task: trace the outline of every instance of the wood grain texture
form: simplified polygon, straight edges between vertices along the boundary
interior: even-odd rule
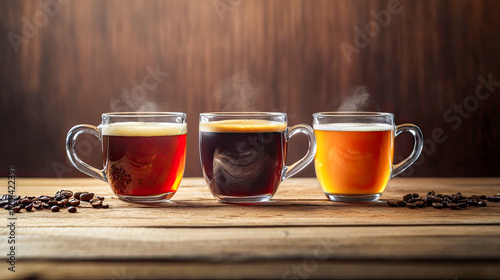
[[[446,178],[440,179],[428,178],[416,179],[398,178],[390,181],[381,201],[375,203],[357,204],[341,203],[331,203],[324,195],[315,178],[291,179],[283,182],[271,202],[258,205],[245,206],[219,203],[212,196],[203,178],[184,178],[178,191],[170,202],[148,205],[123,202],[114,196],[109,186],[94,179],[31,179],[19,178],[18,183],[18,193],[24,195],[33,195],[52,194],[61,189],[69,189],[75,191],[90,191],[103,196],[110,205],[110,209],[94,209],[84,202],[75,215],[64,211],[55,214],[47,210],[28,213],[19,213],[21,227],[45,227],[49,224],[53,227],[85,227],[90,225],[97,227],[117,226],[122,227],[158,227],[162,228],[181,227],[249,227],[260,226],[271,227],[280,226],[284,227],[299,226],[392,225],[471,225],[475,224],[492,225],[500,225],[500,203],[491,203],[487,208],[468,208],[464,210],[456,211],[445,209],[439,211],[432,208],[419,209],[393,208],[387,206],[385,199],[400,199],[405,193],[418,192],[423,195],[430,190],[446,194],[461,192],[465,195],[480,194],[493,195],[500,191],[500,178],[476,179],[470,178],[450,179]],[[73,223],[74,216],[78,217],[78,223]],[[58,218],[57,223],[53,223],[53,218]]]
[[[497,89],[477,105],[473,99],[480,75],[496,81],[500,80],[499,37],[500,18],[497,14],[500,4],[497,0],[421,1],[401,1],[402,11],[393,15],[385,27],[347,60],[339,46],[344,42],[355,46],[355,28],[364,29],[374,19],[370,12],[386,11],[389,1],[382,0],[312,0],[235,1],[223,11],[215,9],[213,0],[109,0],[69,1],[58,6],[57,12],[43,25],[30,32],[24,22],[44,13],[39,1],[0,1],[0,33],[4,34],[0,42],[0,125],[8,129],[2,132],[0,166],[15,164],[23,176],[64,177],[85,176],[70,166],[66,159],[64,141],[67,131],[74,125],[82,123],[100,124],[100,113],[111,111],[113,101],[117,110],[138,110],[144,103],[144,98],[157,104],[160,111],[187,111],[189,136],[186,176],[201,176],[198,152],[198,113],[223,110],[228,102],[218,103],[212,94],[220,81],[242,71],[251,75],[262,89],[262,94],[255,97],[255,109],[262,111],[283,111],[289,113],[289,124],[312,123],[312,112],[338,109],[354,86],[366,86],[372,97],[371,105],[365,109],[394,112],[398,123],[412,122],[420,126],[428,140],[422,159],[405,174],[417,176],[495,176],[500,174],[500,138],[499,121],[500,96]],[[132,99],[131,92],[149,74],[147,67],[169,73],[157,86]],[[100,147],[93,138],[88,138],[78,145],[83,158],[96,166],[100,165]],[[395,158],[398,162],[412,147],[410,136],[398,136]],[[290,144],[289,163],[303,155],[306,143],[299,137]],[[16,53],[8,37],[9,32],[29,38]],[[446,139],[442,144],[432,140],[435,129],[443,129]],[[309,166],[300,176],[314,176],[313,166]],[[454,112],[456,105],[467,109],[462,113]],[[6,170],[0,167],[0,176],[5,176]]]
[[[457,211],[451,210],[390,208],[384,202],[351,204],[329,202],[320,191],[316,178],[291,179],[283,182],[273,202],[255,206],[245,206],[219,203],[214,200],[202,178],[185,178],[171,203],[152,205],[126,203],[116,199],[107,185],[94,179],[61,179],[17,178],[18,194],[25,195],[49,194],[61,189],[86,190],[105,196],[110,205],[110,209],[94,209],[83,203],[78,212],[73,214],[63,211],[56,213],[46,210],[16,213],[17,272],[13,274],[5,269],[0,271],[0,279],[25,279],[30,277],[40,279],[97,279],[108,278],[121,279],[198,278],[293,279],[298,278],[359,279],[485,278],[492,279],[498,278],[497,266],[500,259],[500,203],[491,203],[485,208],[469,208]],[[383,198],[390,199],[399,197],[408,192],[424,193],[431,189],[441,193],[494,194],[500,191],[500,178],[399,178],[391,180]],[[9,228],[0,227],[0,238],[5,240],[9,234]],[[5,256],[5,248],[1,248],[0,253]]]

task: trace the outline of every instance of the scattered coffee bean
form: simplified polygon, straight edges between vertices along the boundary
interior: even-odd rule
[[[444,207],[442,203],[436,202],[432,203],[432,206],[437,209],[442,209]]]
[[[72,206],[76,206],[80,205],[80,200],[76,199],[72,198],[74,199],[70,199],[68,202],[68,204]]]
[[[54,212],[59,212],[60,208],[59,206],[55,205],[54,204],[51,208],[51,211]]]
[[[97,208],[101,207],[102,205],[102,201],[100,200],[96,200],[98,201],[95,201],[91,203],[92,207]]]
[[[77,212],[77,208],[75,206],[71,206],[69,207],[68,208],[68,212],[73,213]]]
[[[21,207],[19,206],[15,206],[14,208],[14,212],[18,213],[19,212],[21,211]]]
[[[396,200],[390,200],[386,202],[389,206],[393,207],[397,207],[399,206]]]
[[[4,209],[9,210],[13,207],[9,204],[8,204],[4,206]]]
[[[446,206],[450,209],[458,209],[458,205],[455,203],[450,203]]]
[[[30,210],[31,212],[33,208],[33,204],[30,204],[25,207],[26,211],[30,212]]]
[[[109,208],[109,204],[107,203],[103,203],[102,206],[102,208]]]
[[[94,196],[97,198],[102,201],[105,199],[103,196]]]
[[[80,199],[80,194],[81,196],[82,192],[75,192],[74,195],[75,200],[76,199]]]
[[[484,207],[487,206],[487,201],[500,202],[500,194],[490,196],[482,195],[472,195],[469,197],[464,196],[460,191],[451,195],[437,194],[433,191],[428,191],[425,197],[419,198],[419,193],[409,193],[403,196],[401,200],[395,200],[387,201],[387,204],[392,207],[400,207],[405,206],[412,209],[417,208],[423,208],[427,206],[431,206],[437,209],[448,208],[456,210],[466,208],[470,206],[480,206]]]
[[[83,201],[88,201],[94,197],[94,193],[82,193],[80,196],[80,200]]]
[[[425,202],[421,200],[420,201],[416,201],[415,203],[416,207],[422,208],[425,207]]]
[[[415,207],[417,206],[413,203],[406,203],[406,207],[410,208],[411,209],[417,208]]]

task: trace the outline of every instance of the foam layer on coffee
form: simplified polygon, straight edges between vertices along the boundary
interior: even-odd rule
[[[121,122],[119,123],[115,123],[104,125],[99,126],[102,132],[102,135],[115,136],[138,136],[145,137],[156,136],[160,136],[179,135],[187,133],[187,124],[169,123],[139,122]]]
[[[200,132],[217,132],[240,133],[267,132],[283,132],[286,128],[287,124],[283,123],[264,120],[246,119],[240,119],[236,120],[228,120],[216,121],[208,123],[200,123]]]
[[[395,128],[389,124],[373,123],[332,123],[330,124],[314,124],[313,126],[314,130],[329,131],[384,131],[391,130]]]

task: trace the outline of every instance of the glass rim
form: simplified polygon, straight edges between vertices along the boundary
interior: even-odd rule
[[[213,117],[220,116],[225,116],[244,117],[254,117],[258,116],[262,117],[266,116],[269,117],[273,117],[286,116],[287,113],[281,112],[209,112],[205,113],[200,113],[200,116],[210,117],[213,116]]]
[[[102,116],[117,117],[171,117],[175,116],[176,117],[186,117],[186,113],[180,112],[110,112],[106,113],[103,113]]]
[[[313,117],[329,117],[327,116],[334,117],[385,117],[383,116],[388,117],[388,116],[393,117],[394,115],[393,113],[383,112],[379,112],[359,111],[333,111],[329,112],[318,112],[313,114]]]

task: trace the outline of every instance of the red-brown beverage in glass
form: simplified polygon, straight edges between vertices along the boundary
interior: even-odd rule
[[[184,173],[186,154],[186,124],[160,123],[123,122],[101,126],[104,168],[107,174],[108,180],[116,195],[126,198],[154,196],[168,199],[175,194]]]

